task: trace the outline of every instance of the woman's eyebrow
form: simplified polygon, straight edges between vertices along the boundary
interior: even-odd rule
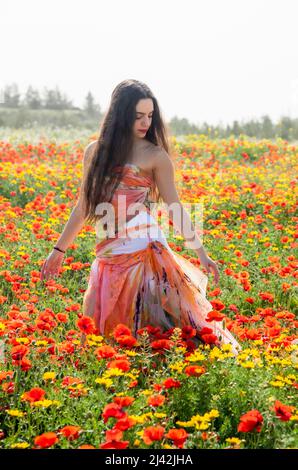
[[[145,113],[141,113],[143,112],[136,111],[138,115],[139,114],[147,114]],[[153,110],[148,113],[154,112],[154,110]]]

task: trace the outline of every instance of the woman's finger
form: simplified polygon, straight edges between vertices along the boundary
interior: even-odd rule
[[[45,266],[46,262],[44,262],[42,266],[41,273],[41,279],[43,279],[45,274]]]
[[[218,283],[219,279],[219,271],[217,266],[214,262],[211,266],[211,270],[213,271],[214,276],[214,280],[216,284]]]

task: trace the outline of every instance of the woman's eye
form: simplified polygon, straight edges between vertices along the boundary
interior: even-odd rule
[[[149,116],[149,119],[152,119],[153,116]],[[142,117],[138,117],[135,119],[140,119]]]

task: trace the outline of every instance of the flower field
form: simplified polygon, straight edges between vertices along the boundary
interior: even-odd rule
[[[7,140],[0,134],[0,316],[0,449],[44,448],[57,449],[198,449],[291,449],[298,448],[298,345],[292,342],[298,338],[297,298],[298,246],[297,179],[298,147],[282,140],[253,142],[246,139],[211,140],[206,136],[189,135],[184,141],[173,140],[177,185],[182,202],[202,203],[204,208],[204,245],[208,254],[219,264],[220,280],[217,287],[209,277],[207,296],[213,307],[209,318],[222,320],[244,348],[235,358],[228,345],[217,347],[205,330],[205,341],[196,348],[192,340],[195,332],[191,327],[162,332],[148,325],[136,340],[126,326],[119,324],[110,338],[105,338],[95,329],[92,318],[82,316],[82,301],[95,251],[95,229],[86,224],[66,253],[59,278],[40,281],[40,268],[59,236],[77,199],[81,180],[83,149],[95,136],[49,136],[37,139],[28,131],[27,135],[15,133]],[[199,266],[199,261],[191,250],[184,249],[182,238],[173,234],[168,241],[171,247]],[[80,341],[83,332],[89,340],[83,347]]]

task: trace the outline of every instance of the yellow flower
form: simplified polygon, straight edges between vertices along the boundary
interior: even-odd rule
[[[22,417],[27,413],[25,413],[22,411],[15,409],[10,409],[5,411],[7,412],[7,413],[12,416],[18,417]]]
[[[98,342],[102,342],[104,338],[102,337],[104,336],[92,334],[90,335],[88,335],[92,341]]]
[[[44,340],[37,340],[35,343],[36,346],[47,346],[48,344],[48,342]]]
[[[205,358],[205,357],[200,351],[196,351],[185,358],[185,361],[188,362],[195,362],[206,359]]]
[[[255,365],[253,361],[248,361],[246,362],[240,363],[241,366],[245,368],[251,368],[251,369],[255,367]]]
[[[137,424],[142,424],[147,420],[147,416],[145,415],[139,416],[141,415],[130,415],[131,419],[132,417],[136,423]],[[139,432],[135,433],[139,435],[141,435],[137,433]],[[142,432],[144,431],[139,431]]]
[[[44,373],[42,378],[45,380],[52,380],[56,377],[56,373],[54,372],[46,372]]]
[[[139,372],[138,374],[128,373],[123,374],[126,375],[124,376],[133,379],[131,380],[136,380],[138,378]]]
[[[298,421],[298,414],[294,415],[293,414],[290,418],[290,420],[294,421]]]
[[[178,425],[184,427],[191,427],[195,426],[195,423],[191,420],[189,421],[184,421],[186,422],[180,421],[176,421],[176,425]]]
[[[131,357],[139,355],[137,352],[130,350],[128,350],[124,353],[128,356],[132,356]]]
[[[283,387],[285,385],[284,382],[278,381],[273,381],[269,382],[269,384],[275,387]]]
[[[207,422],[206,422],[202,421],[204,422],[198,423],[197,422],[195,426],[197,430],[204,430],[209,429],[207,428],[211,425]]]
[[[288,378],[289,377],[286,377],[283,379],[285,383],[291,385],[293,382],[293,380]]]
[[[208,413],[207,413],[211,418],[215,418],[219,416],[219,411],[215,409],[213,409]]]
[[[16,338],[16,341],[17,343],[26,344],[30,343],[30,340],[28,338],[24,337],[20,338]]]
[[[10,448],[11,446],[11,448],[24,449],[30,447],[30,444],[25,442],[21,442],[23,443],[17,443],[11,444]]]
[[[232,446],[236,445],[234,446],[238,446],[245,440],[238,439],[240,438],[233,437],[232,438],[228,438],[227,437],[226,442],[232,445]]]
[[[163,418],[167,416],[166,413],[163,413],[155,412],[154,415],[156,418]]]
[[[287,377],[287,378],[292,380],[295,381],[297,380],[295,375],[293,374],[289,374]]]
[[[52,400],[52,404],[55,405],[60,406],[62,404],[61,401],[56,400]]]
[[[31,403],[32,406],[39,407],[44,407],[46,408],[54,404],[60,404],[60,402],[58,401],[53,402],[53,400],[45,399],[43,400],[36,401]]]
[[[224,351],[231,352],[232,350],[232,345],[229,343],[225,344],[224,343],[221,347],[221,350]]]
[[[111,379],[105,378],[98,378],[94,380],[96,381],[95,382],[106,386],[106,388],[108,388],[112,386],[113,385],[113,381]]]
[[[171,364],[170,363],[169,368],[173,370],[177,370],[178,372],[182,372],[185,365],[185,363],[181,361],[177,362],[173,364]]]
[[[112,368],[104,372],[103,376],[105,377],[103,378],[108,378],[114,376],[122,376],[126,374],[121,370],[117,368]]]
[[[220,350],[219,348],[215,347],[214,346],[213,350],[210,351],[209,356],[210,359],[217,359],[222,360],[225,356]]]

